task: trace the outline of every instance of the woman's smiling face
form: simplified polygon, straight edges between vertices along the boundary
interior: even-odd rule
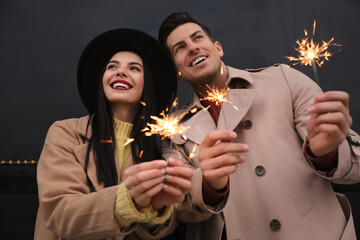
[[[141,58],[136,54],[132,52],[124,51],[123,52],[119,52],[113,55],[106,67],[102,80],[104,92],[107,99],[109,101],[112,108],[123,105],[136,105],[140,100],[143,92],[144,82],[144,73],[143,62]]]

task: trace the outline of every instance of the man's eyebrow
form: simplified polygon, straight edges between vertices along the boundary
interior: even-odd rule
[[[204,33],[200,30],[198,30],[196,31],[190,35],[190,39],[191,38],[198,34],[199,33]],[[172,50],[177,46],[183,43],[185,41],[180,41],[176,43],[171,47]]]
[[[197,31],[196,31],[192,34],[190,36],[191,38],[198,34],[199,33],[204,33],[200,30],[199,30]]]

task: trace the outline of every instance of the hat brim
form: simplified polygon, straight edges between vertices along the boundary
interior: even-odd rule
[[[122,51],[130,51],[139,55],[149,66],[152,72],[157,105],[157,112],[159,113],[167,108],[176,95],[177,85],[177,81],[175,67],[170,57],[158,42],[151,36],[138,30],[122,28],[108,31],[98,36],[89,43],[84,50],[79,60],[77,72],[77,81],[79,94],[85,106],[90,113],[95,112],[97,107],[97,90],[99,81],[102,77],[101,75],[108,60],[116,53]]]

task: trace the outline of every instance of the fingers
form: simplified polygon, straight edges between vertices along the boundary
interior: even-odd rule
[[[171,157],[167,159],[168,166],[184,166],[184,165],[183,161],[175,159],[176,158],[171,158]]]
[[[204,161],[200,162],[200,166],[203,172],[210,170],[215,170],[220,168],[239,164],[244,162],[245,160],[246,159],[242,156],[235,154],[224,154],[217,157],[209,159],[206,161]]]
[[[226,154],[236,153],[247,152],[249,151],[249,146],[245,144],[239,143],[238,143],[221,142],[211,147],[207,148],[206,149],[202,148],[199,149],[198,158],[200,162],[204,159],[213,158]]]
[[[307,109],[308,113],[313,114],[325,114],[333,112],[339,112],[343,114],[346,122],[349,126],[350,127],[352,123],[352,119],[349,113],[349,96],[346,92],[336,91],[332,91],[330,92],[326,92],[314,98],[314,105],[311,106]]]
[[[349,105],[349,97],[348,93],[341,91],[328,91],[316,97],[315,98],[315,103],[328,101],[340,101],[347,109]]]
[[[167,164],[166,161],[160,160],[153,160],[155,161],[141,163],[136,165],[134,165],[125,170],[124,174],[125,180],[125,185],[134,201],[139,207],[143,207],[150,203],[152,197],[160,191],[161,191],[162,187],[161,183],[163,182],[166,171],[165,168]]]
[[[142,182],[136,185],[128,187],[126,184],[126,186],[129,190],[130,191],[130,195],[134,198],[138,198],[141,195],[145,193],[150,190],[156,186],[161,184],[163,182],[164,178],[164,176],[160,176],[160,177],[155,178],[145,181]],[[148,197],[152,197],[152,195],[148,193],[147,192]]]
[[[331,113],[316,115],[312,116],[310,120],[310,124],[313,124],[317,131],[321,130],[318,128],[323,128],[322,124],[323,125],[325,124],[327,125],[331,124],[333,125],[337,125],[340,131],[348,131],[350,126],[349,125],[346,120],[344,115],[342,113],[336,112],[333,113],[329,112]]]
[[[237,135],[235,132],[231,131],[210,131],[206,136],[200,146],[204,147],[208,147],[213,146],[216,142],[221,141],[231,141],[235,139],[236,139]]]
[[[156,160],[149,162],[141,163],[130,167],[124,172],[125,180],[125,185],[128,189],[135,203],[139,207],[143,207],[149,204],[154,196],[158,194],[163,190],[173,197],[169,199],[183,199],[185,194],[188,192],[191,186],[191,179],[194,171],[190,168],[185,166],[182,161],[171,158],[166,161],[160,160]],[[161,200],[162,199],[156,201],[161,203],[161,205],[168,201],[167,199]]]
[[[144,207],[148,205],[151,201],[152,197],[159,193],[163,188],[162,184],[159,184],[148,190],[139,195],[133,196],[132,197],[138,207]]]
[[[130,189],[136,186],[141,185],[142,187],[142,183],[144,186],[146,182],[151,180],[152,179],[162,177],[166,172],[165,168],[161,169],[153,169],[140,171],[135,174],[131,176],[127,175],[125,177],[125,183],[127,188]]]
[[[189,190],[191,186],[191,179],[193,175],[193,169],[188,167],[184,166],[171,165],[166,168],[166,175],[164,176],[165,180],[165,188],[167,184],[169,184],[176,187],[176,188],[180,189],[184,192]],[[170,161],[174,161],[176,159],[169,159]]]
[[[165,175],[165,179],[166,181],[163,185],[163,189],[169,192],[172,192],[174,195],[183,194],[187,192],[188,192],[191,187],[191,180],[182,178],[177,176],[167,175]]]
[[[314,104],[308,107],[307,112],[312,115],[307,125],[308,139],[312,153],[316,156],[322,156],[332,151],[339,146],[339,145],[346,137],[350,130],[350,127],[352,123],[352,118],[349,112],[349,97],[346,92],[336,91],[330,91],[319,95],[314,98]]]
[[[224,187],[222,187],[218,188],[216,184],[213,185],[210,181],[213,179],[227,179],[227,177],[236,171],[238,167],[238,165],[228,165],[224,166],[220,167],[222,168],[213,169],[210,171],[206,171],[208,170],[203,171],[203,176],[204,174],[205,179],[210,179],[209,184],[215,188],[216,189],[220,189]]]
[[[166,174],[164,177],[164,181],[162,186],[164,191],[168,193],[168,194],[172,196],[172,198],[176,199],[176,202],[181,201],[184,197],[186,193],[190,190],[191,186],[191,179],[193,175],[193,169],[185,166],[184,165],[182,161],[174,159],[175,158],[170,158],[166,161],[168,161],[168,167],[166,167]]]
[[[125,177],[130,176],[136,175],[136,173],[152,169],[161,169],[166,167],[167,165],[166,161],[162,160],[152,160],[154,161],[140,163],[132,166],[127,169],[126,169],[124,173]]]

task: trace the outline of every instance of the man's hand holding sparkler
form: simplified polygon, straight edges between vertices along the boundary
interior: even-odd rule
[[[231,142],[237,137],[236,132],[228,131],[213,131],[209,132],[199,147],[198,159],[200,163],[200,167],[203,173],[204,178],[214,189],[219,190],[223,189],[227,185],[228,179],[230,174],[234,173],[237,169],[237,165],[245,161],[244,157],[239,155],[239,154],[243,152],[247,152],[249,148],[246,144],[236,143]]]
[[[336,149],[344,140],[348,134],[352,123],[352,119],[349,113],[349,97],[346,92],[336,91],[329,91],[315,97],[314,104],[307,109],[311,116],[307,126],[309,145],[312,153],[318,157],[326,155]]]

